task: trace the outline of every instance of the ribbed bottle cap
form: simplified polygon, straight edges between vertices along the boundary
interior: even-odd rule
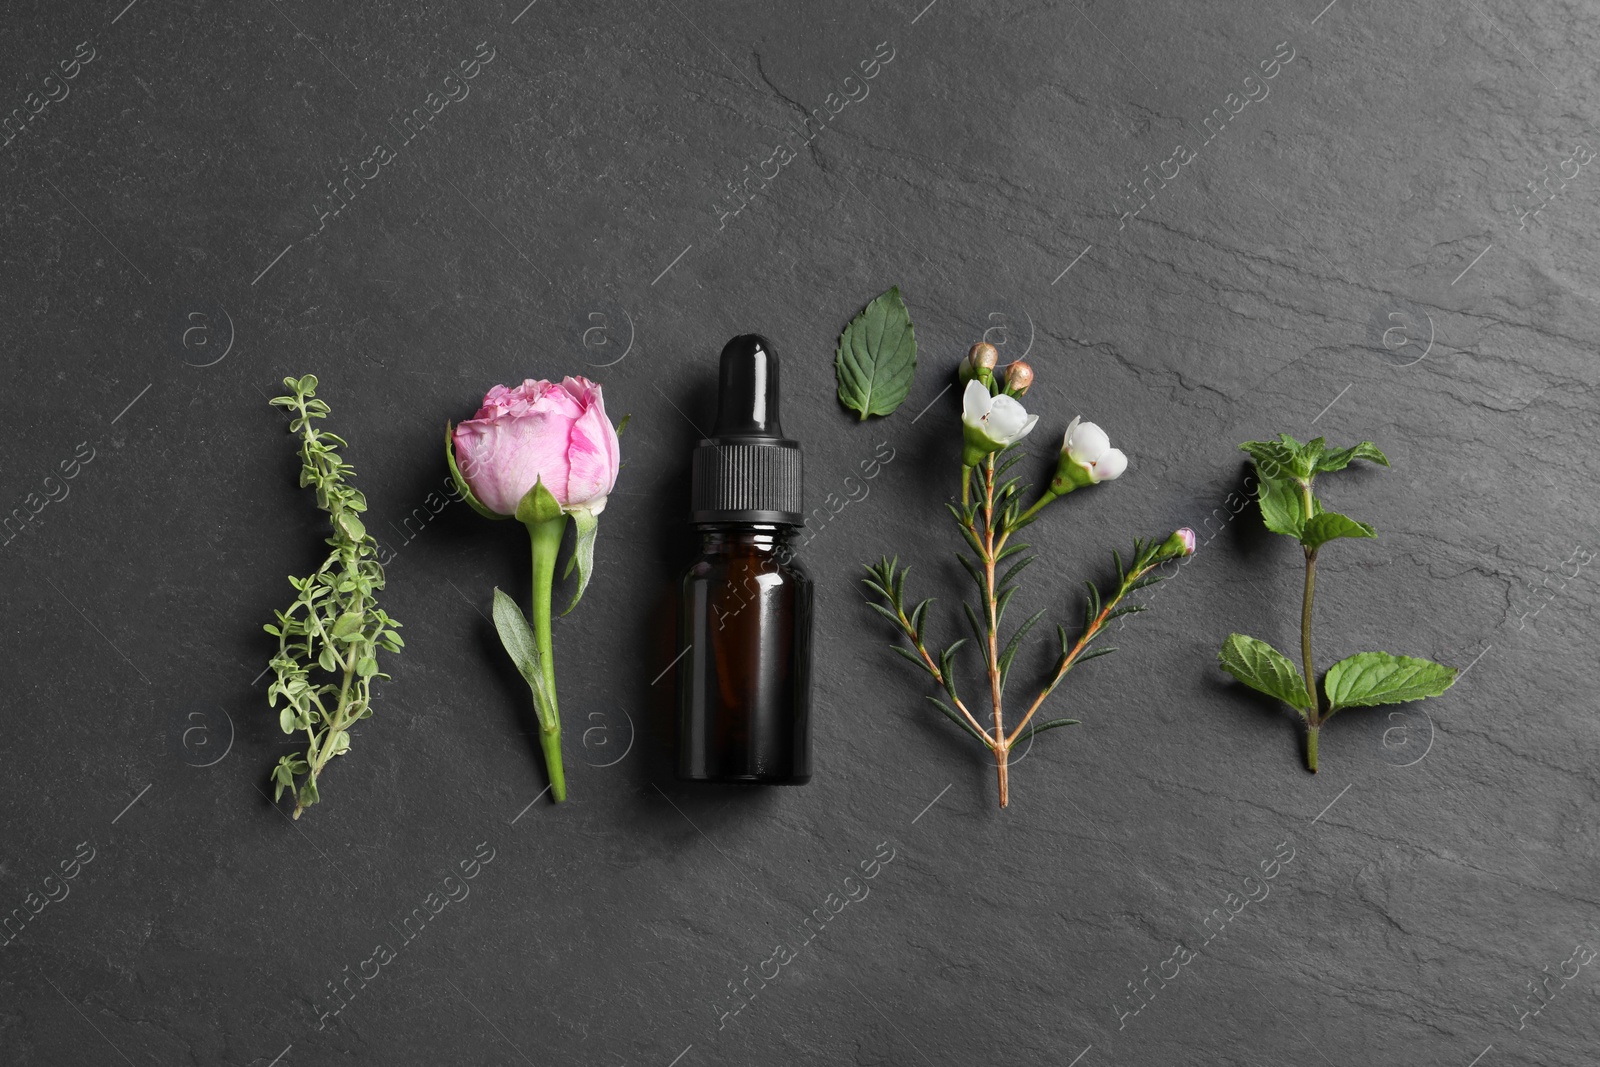
[[[804,522],[802,499],[802,461],[799,443],[783,436],[779,414],[779,361],[769,342],[758,334],[746,334],[731,339],[721,352],[718,411],[712,438],[700,442],[692,457],[691,519],[695,522],[737,522],[800,525]]]

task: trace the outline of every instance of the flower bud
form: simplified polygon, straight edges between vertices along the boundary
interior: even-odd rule
[[[1108,436],[1097,424],[1083,422],[1075,417],[1069,425],[1065,435],[1056,473],[1051,483],[1050,490],[1059,496],[1081,487],[1115,479],[1125,471],[1128,464],[1126,455],[1119,449],[1111,447]]]
[[[993,372],[998,362],[998,351],[995,346],[986,342],[979,342],[971,347],[959,367],[959,378],[963,383],[976,379],[991,387],[993,383]]]
[[[1034,378],[1034,373],[1030,365],[1020,360],[1011,363],[1007,366],[1004,378],[1006,394],[1015,397],[1019,397],[1025,394],[1032,383]]]
[[[1185,527],[1177,530],[1170,535],[1157,552],[1154,560],[1161,562],[1175,558],[1186,557],[1193,554],[1196,548],[1196,536],[1192,529]]]

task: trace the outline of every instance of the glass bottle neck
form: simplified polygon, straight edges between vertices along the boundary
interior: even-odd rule
[[[701,523],[696,525],[703,547],[708,549],[737,546],[749,546],[761,550],[775,551],[792,545],[798,527],[776,524],[721,523]]]

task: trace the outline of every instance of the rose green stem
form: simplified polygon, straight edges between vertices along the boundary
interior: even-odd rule
[[[565,801],[566,792],[560,742],[560,723],[558,711],[551,629],[551,602],[553,577],[567,518],[564,514],[555,518],[527,523],[532,549],[532,603],[531,620],[550,704],[539,713],[539,737],[549,774],[552,798],[556,802]]]
[[[1316,725],[1311,725],[1308,721],[1306,737],[1306,757],[1308,768],[1312,773],[1316,773],[1318,769],[1318,744],[1320,727]]]
[[[970,493],[971,467],[963,464],[962,469],[962,483],[961,498],[963,507],[969,506],[970,501]]]

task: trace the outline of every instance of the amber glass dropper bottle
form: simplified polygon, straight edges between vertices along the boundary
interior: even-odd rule
[[[692,458],[692,521],[700,536],[700,551],[682,582],[679,636],[677,776],[684,780],[757,784],[804,784],[812,775],[810,682],[813,590],[810,578],[794,559],[794,537],[803,524],[801,451],[797,442],[784,437],[779,417],[779,361],[768,340],[749,333],[732,339],[721,352],[718,411],[712,437],[699,443]]]

